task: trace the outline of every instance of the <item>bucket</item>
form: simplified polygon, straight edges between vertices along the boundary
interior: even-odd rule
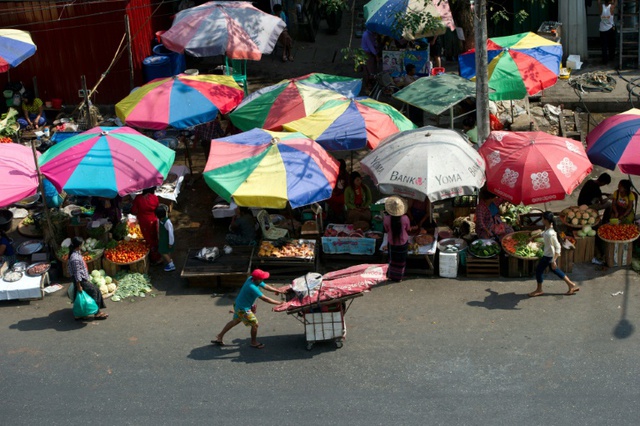
[[[9,99],[13,97],[13,90],[4,90],[3,93],[5,99]]]
[[[155,79],[171,77],[172,76],[171,65],[169,57],[165,56],[149,56],[143,60],[143,70],[145,81],[146,83]]]
[[[61,109],[62,107],[62,99],[56,98],[52,98],[51,101],[52,108],[57,109]]]
[[[186,63],[184,55],[169,50],[165,48],[163,44],[159,44],[153,48],[154,55],[168,57],[171,63],[171,72],[170,76],[179,74],[183,72],[186,68]]]

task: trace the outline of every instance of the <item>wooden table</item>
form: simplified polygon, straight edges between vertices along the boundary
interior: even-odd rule
[[[234,246],[231,254],[224,254],[212,262],[201,260],[195,257],[201,248],[194,248],[188,250],[186,259],[181,273],[181,277],[186,278],[190,286],[205,287],[211,287],[225,285],[241,285],[246,279],[251,272],[253,255],[255,247],[251,246]]]

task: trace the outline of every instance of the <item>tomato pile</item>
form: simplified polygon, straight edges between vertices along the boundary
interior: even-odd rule
[[[606,240],[620,241],[631,240],[637,238],[640,233],[636,225],[630,224],[620,225],[616,225],[606,224],[601,226],[598,230],[598,236]]]
[[[137,241],[120,241],[116,247],[112,248],[106,249],[104,254],[107,259],[115,263],[130,263],[141,259],[148,253],[149,249],[145,243]]]
[[[0,137],[0,143],[13,143],[13,139],[9,137],[3,136],[5,137]]]

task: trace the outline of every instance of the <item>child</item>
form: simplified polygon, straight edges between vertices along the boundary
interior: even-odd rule
[[[175,266],[170,254],[174,251],[174,233],[173,226],[170,220],[167,216],[167,208],[163,205],[159,205],[155,211],[156,216],[158,219],[158,242],[159,240],[158,250],[162,257],[166,265],[164,269],[165,272],[171,272],[176,270]]]

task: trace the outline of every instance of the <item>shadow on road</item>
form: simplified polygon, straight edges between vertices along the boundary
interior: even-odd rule
[[[521,308],[516,307],[521,300],[528,298],[526,294],[507,293],[501,294],[489,288],[485,290],[489,293],[483,301],[471,301],[467,302],[467,305],[475,307],[483,307],[487,309],[516,310]]]
[[[22,320],[9,326],[10,329],[16,329],[22,331],[32,331],[52,329],[58,331],[71,331],[80,329],[86,326],[91,320],[83,321],[75,321],[73,317],[72,308],[63,309],[52,312],[47,317],[39,317]]]
[[[274,362],[296,360],[312,359],[314,356],[329,352],[333,352],[337,350],[335,342],[317,342],[311,350],[307,351],[304,336],[300,335],[292,335],[290,336],[272,336],[258,337],[258,341],[266,346],[262,349],[256,349],[249,346],[249,339],[236,339],[222,347],[211,344],[192,349],[187,358],[198,361],[221,360],[231,360],[232,362],[249,363]]]
[[[629,298],[630,284],[630,274],[635,272],[629,269],[625,275],[625,284],[623,292],[623,300],[621,306],[621,318],[615,327],[613,331],[613,336],[618,339],[625,339],[630,337],[634,332],[634,327],[627,318],[627,314]]]

